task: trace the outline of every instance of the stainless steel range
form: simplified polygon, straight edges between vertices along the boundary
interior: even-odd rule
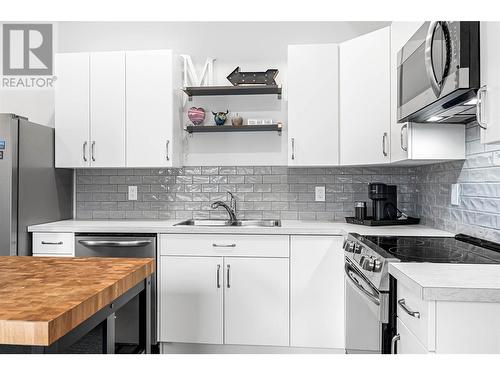
[[[390,353],[391,341],[396,334],[395,314],[397,301],[396,290],[396,280],[389,275],[388,268],[389,263],[394,262],[471,263],[500,263],[500,244],[497,244],[460,234],[453,237],[419,237],[397,236],[362,236],[351,232],[344,243],[345,261],[346,335],[346,353]]]

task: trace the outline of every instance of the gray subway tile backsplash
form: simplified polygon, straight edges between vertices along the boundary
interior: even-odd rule
[[[77,171],[77,219],[146,219],[225,218],[226,214],[222,209],[215,211],[211,209],[210,203],[216,200],[227,200],[227,191],[233,192],[238,200],[239,216],[243,218],[263,218],[317,220],[341,220],[346,216],[353,215],[353,200],[364,200],[368,202],[367,183],[374,181],[398,182],[399,200],[407,208],[412,216],[416,214],[416,202],[405,203],[416,197],[411,194],[417,190],[416,168],[386,167],[354,168],[289,168],[285,166],[196,166],[182,168],[158,169],[85,169]],[[314,202],[315,186],[325,186],[326,190],[325,202]],[[138,201],[127,201],[128,185],[138,185]]]

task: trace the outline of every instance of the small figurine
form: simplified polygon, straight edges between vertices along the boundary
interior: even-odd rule
[[[217,125],[219,126],[224,125],[225,121],[226,123],[228,112],[229,114],[229,110],[225,111],[227,112],[217,112],[217,113],[212,111],[212,113],[214,116],[214,120],[216,124]]]
[[[188,116],[189,120],[194,124],[192,125],[198,125],[202,124],[205,118],[205,110],[202,108],[191,107],[188,111]]]
[[[235,126],[242,126],[243,124],[243,118],[237,114],[236,116],[231,119],[232,125]]]

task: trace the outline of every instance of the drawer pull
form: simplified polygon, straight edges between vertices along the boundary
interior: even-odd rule
[[[212,246],[215,247],[229,248],[233,248],[236,247],[236,244],[219,244],[213,243]]]
[[[419,312],[410,310],[405,303],[405,299],[401,299],[399,300],[398,301],[398,305],[409,315],[418,319],[420,319],[420,314]]]
[[[63,241],[55,242],[45,241],[41,241],[41,244],[44,245],[63,245]]]

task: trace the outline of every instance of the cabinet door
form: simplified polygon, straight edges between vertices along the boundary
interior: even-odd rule
[[[339,50],[340,62],[340,161],[341,165],[354,165],[381,164],[390,162],[390,28],[387,27],[340,44]]]
[[[396,344],[397,350],[397,354],[427,354],[428,352],[422,344],[417,338],[405,325],[398,317],[397,320],[397,331],[399,335],[399,339]]]
[[[309,236],[291,236],[291,243],[291,342],[291,346],[302,347],[337,348],[341,349],[345,348],[344,339],[344,269],[343,237]]]
[[[125,167],[125,52],[98,52],[90,54],[90,109],[91,139],[90,151],[91,155],[91,166],[96,167]]]
[[[89,53],[55,54],[55,66],[57,79],[55,89],[55,167],[68,168],[88,167],[90,165],[89,142]]]
[[[289,260],[282,258],[235,258],[227,257],[225,261],[225,301],[224,305],[225,317],[225,344],[258,345],[289,346],[289,271]]]
[[[410,38],[418,29],[424,23],[419,21],[408,22],[406,21],[397,21],[391,23],[391,48],[390,63],[391,69],[390,73],[391,87],[391,102],[390,106],[391,130],[391,161],[395,162],[407,159],[408,152],[405,146],[407,144],[408,124],[397,124],[397,97],[398,93],[397,82],[397,68],[398,64],[397,57],[398,53]]]
[[[173,101],[174,89],[172,79],[173,71],[172,50],[160,50],[156,51],[132,51],[126,53],[126,90],[127,94],[126,101],[127,125],[127,167],[167,167],[172,166],[173,152],[173,147],[178,146],[173,144],[173,126],[179,126],[179,122],[174,124],[174,105]]]
[[[481,129],[481,143],[500,143],[500,107],[498,104],[500,101],[500,72],[498,68],[500,65],[500,22],[480,22],[480,43],[481,47],[480,52],[481,85],[485,87],[486,92],[482,95],[483,97],[481,122],[486,123],[487,129],[485,130]]]
[[[187,257],[161,256],[160,265],[160,342],[172,342],[218,344],[223,344],[223,257]]]
[[[339,146],[338,101],[338,44],[320,44],[318,45],[294,45],[288,46],[288,144],[288,166],[320,166],[339,165]]]

